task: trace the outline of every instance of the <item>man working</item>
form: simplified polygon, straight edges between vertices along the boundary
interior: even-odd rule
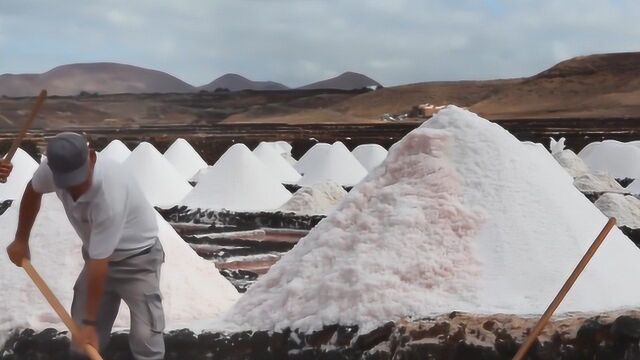
[[[42,194],[55,191],[64,206],[67,216],[83,243],[82,249],[85,265],[75,284],[71,315],[81,326],[82,339],[73,339],[76,345],[88,343],[98,349],[107,344],[121,301],[125,301],[131,311],[130,347],[136,359],[162,359],[164,355],[164,316],[159,287],[160,268],[164,260],[164,253],[158,237],[158,230],[155,212],[132,177],[128,176],[120,164],[104,159],[97,159],[95,151],[88,148],[86,140],[82,135],[71,133],[61,133],[49,140],[47,148],[47,158],[36,171],[26,188],[20,205],[18,226],[15,239],[8,247],[7,251],[12,262],[19,266],[23,258],[29,258],[29,236],[40,207]]]

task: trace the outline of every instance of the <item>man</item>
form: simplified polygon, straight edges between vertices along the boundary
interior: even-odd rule
[[[164,355],[164,317],[159,286],[160,268],[164,260],[164,253],[158,237],[158,230],[155,212],[132,177],[118,164],[105,159],[97,159],[95,151],[88,148],[86,140],[82,135],[71,133],[61,133],[49,140],[47,148],[47,159],[43,161],[26,188],[20,205],[18,227],[14,241],[8,246],[7,251],[12,262],[19,266],[23,258],[29,258],[29,235],[40,207],[42,194],[55,191],[64,206],[66,214],[82,241],[82,249],[85,265],[75,284],[71,314],[75,321],[81,325],[81,339],[73,339],[76,346],[88,343],[98,349],[106,345],[121,302],[125,301],[131,311],[130,347],[136,359],[162,359]],[[50,246],[55,246],[54,238]]]
[[[12,165],[9,161],[2,159],[0,159],[0,183],[6,183],[8,177],[12,169]]]

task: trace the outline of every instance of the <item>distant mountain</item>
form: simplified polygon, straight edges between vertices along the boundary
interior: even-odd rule
[[[304,90],[313,89],[330,89],[351,90],[371,86],[379,86],[381,84],[365,75],[353,72],[346,72],[338,76],[326,80],[315,82],[299,88]]]
[[[544,71],[521,82],[503,89],[492,96],[472,106],[473,111],[496,118],[539,117],[599,117],[620,117],[637,116],[640,110],[640,52],[629,52],[627,53],[610,53],[576,57],[559,63]]]
[[[199,87],[198,90],[214,91],[217,89],[228,89],[229,91],[252,90],[286,90],[289,88],[282,84],[270,81],[252,81],[240,75],[229,73],[218,78],[206,85]]]
[[[47,89],[50,95],[77,95],[83,91],[90,93],[108,94],[121,93],[158,93],[189,92],[194,91],[194,87],[173,76],[162,72],[129,65],[114,63],[84,63],[59,66],[43,74],[8,74],[0,75],[0,95],[15,96],[30,96],[37,95],[41,89]]]

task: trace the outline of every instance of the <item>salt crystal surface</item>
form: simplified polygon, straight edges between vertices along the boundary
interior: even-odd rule
[[[207,164],[191,145],[183,138],[177,138],[164,154],[164,157],[175,167],[185,180],[189,181],[191,179],[197,174],[199,170],[206,168]]]
[[[353,186],[359,182],[367,175],[367,171],[342,142],[336,142],[326,151],[320,152],[314,159],[314,163],[307,167],[303,176],[298,182],[299,185],[306,186],[329,181],[337,183],[343,186]]]
[[[113,160],[119,163],[123,163],[128,157],[131,153],[131,151],[121,140],[115,139],[108,144],[103,150],[99,152],[99,156],[102,156]]]
[[[217,271],[214,264],[199,257],[158,214],[159,234],[166,256],[161,278],[161,289],[168,329],[180,328],[185,324],[206,317],[212,318],[225,311],[236,301],[239,295],[233,286]],[[32,263],[64,306],[69,311],[73,295],[73,285],[83,266],[81,251],[82,244],[68,220],[61,203],[53,193],[43,196],[42,206],[31,235],[30,246]],[[23,270],[10,262],[5,254],[0,264],[0,287],[3,291],[0,295],[0,341],[7,331],[16,328],[30,328],[37,330],[52,327],[61,330],[66,328]],[[17,225],[19,204],[15,203],[0,217],[0,246],[3,250],[13,239]],[[129,327],[129,314],[124,302],[114,328],[121,329]]]
[[[572,150],[563,150],[552,153],[554,157],[567,172],[574,178],[589,174],[589,169],[582,159],[575,154]]]
[[[613,193],[607,193],[599,197],[595,204],[595,206],[603,212],[607,217],[615,217],[619,226],[626,226],[633,229],[640,229],[640,200],[639,200],[633,196]]]
[[[170,207],[177,204],[192,190],[192,186],[183,177],[173,165],[164,157],[157,150],[154,146],[147,142],[141,142],[134,150],[123,164],[138,182],[146,197],[152,205],[162,207]]]
[[[625,193],[629,191],[622,187],[615,179],[608,175],[602,174],[586,174],[575,178],[574,184],[580,191],[585,192],[595,192],[599,193],[606,192]]]
[[[612,140],[606,140],[602,142],[595,142],[588,145],[579,152],[578,156],[584,160],[592,172],[597,173],[605,173],[615,178],[640,178],[640,148],[636,146]]]
[[[352,152],[359,162],[364,166],[367,171],[370,171],[377,166],[383,162],[387,155],[387,150],[383,147],[377,144],[364,144],[356,147]]]
[[[626,191],[631,194],[636,194],[634,195],[640,194],[640,181],[639,181],[636,179],[625,188]]]
[[[304,331],[321,328],[329,324],[358,325],[365,332],[387,321],[406,316],[427,316],[458,311],[479,313],[539,314],[543,312],[606,222],[606,217],[573,186],[568,175],[549,153],[521,143],[504,129],[460,108],[449,106],[392,147],[386,160],[355,187],[338,207],[253,285],[220,322],[211,325],[232,328],[270,329],[299,328]],[[640,270],[640,250],[618,230],[614,229],[595,255],[558,310],[558,314],[574,311],[596,312],[639,305],[640,287],[631,286]]]
[[[23,149],[18,148],[12,160],[13,169],[6,183],[0,183],[0,201],[5,200],[15,200],[21,198],[25,188],[31,179],[33,174],[38,167],[38,163],[27,153]]]
[[[328,153],[331,148],[331,144],[323,143],[317,143],[310,148],[298,161],[294,167],[300,174],[304,174],[312,168],[316,166],[319,161],[319,159],[323,157]]]
[[[325,215],[332,211],[344,198],[347,194],[343,187],[335,183],[329,182],[315,184],[311,186],[302,187],[295,192],[290,200],[279,209],[284,212],[294,212],[298,214],[311,215]]]
[[[259,159],[243,144],[235,144],[226,151],[211,169],[202,174],[196,187],[180,203],[191,208],[214,209],[218,210],[223,209],[235,211],[265,211],[277,209],[291,198],[291,194]]]
[[[566,140],[563,136],[561,139],[557,141],[553,138],[550,138],[550,149],[551,153],[555,155],[557,153],[559,153],[565,150],[565,142]]]
[[[282,155],[282,150],[280,146],[272,143],[261,142],[253,151],[253,153],[281,183],[290,184],[294,184],[300,180],[301,176]]]

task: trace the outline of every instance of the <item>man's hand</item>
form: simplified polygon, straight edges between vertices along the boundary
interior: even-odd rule
[[[72,340],[74,347],[79,351],[84,352],[86,343],[90,345],[97,350],[99,349],[99,339],[97,333],[96,327],[83,325],[80,328],[80,334],[79,338],[74,336]]]
[[[22,260],[25,258],[30,259],[30,250],[28,242],[19,239],[15,239],[7,248],[7,252],[10,259],[14,264],[20,267],[22,266]]]
[[[3,159],[0,159],[0,183],[5,183],[11,172],[13,167],[11,163],[11,162],[8,161]]]

